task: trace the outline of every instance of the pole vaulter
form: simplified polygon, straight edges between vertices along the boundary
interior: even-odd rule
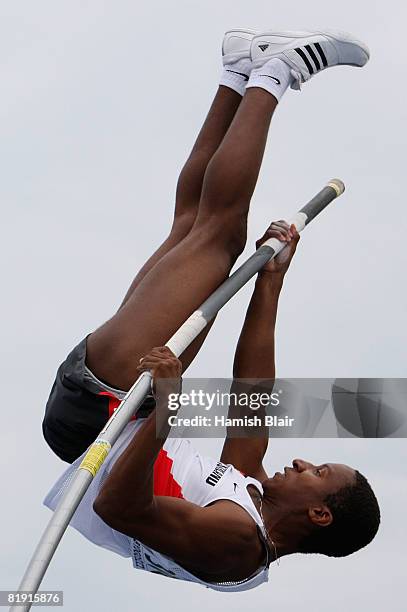
[[[235,354],[233,379],[275,380],[274,337],[278,298],[301,231],[345,190],[341,180],[332,180],[288,221],[274,221],[257,244],[257,251],[229,277],[232,268],[246,245],[248,211],[260,171],[272,117],[288,89],[298,90],[314,76],[334,66],[363,67],[369,59],[369,48],[350,33],[333,31],[253,31],[240,29],[226,32],[222,46],[223,73],[213,103],[178,179],[173,224],[166,239],[137,273],[117,313],[80,341],[59,367],[46,406],[42,429],[45,440],[58,457],[70,464],[43,501],[54,512],[32,557],[18,591],[36,594],[68,523],[97,545],[132,559],[135,568],[223,591],[245,591],[268,581],[269,564],[289,554],[315,553],[333,557],[347,556],[369,544],[378,530],[380,515],[377,500],[365,476],[345,464],[327,463],[318,466],[298,458],[271,478],[262,465],[269,439],[268,429],[259,436],[237,439],[227,433],[220,460],[197,453],[188,440],[171,438],[165,424],[167,436],[157,436],[156,419],[161,404],[168,409],[168,398],[159,394],[156,380],[175,380],[179,389],[183,373],[197,354],[219,310],[259,271]],[[289,181],[299,176],[298,156],[291,156]],[[16,602],[12,612],[30,611],[30,598]]]
[[[145,371],[136,381],[88,451],[46,528],[32,557],[18,590],[35,593],[38,589],[59,543],[75,511],[109,452],[123,430],[151,390],[151,374]],[[242,265],[192,314],[165,345],[178,357],[183,352],[230,299],[269,261],[276,257],[286,245],[274,237],[267,241]],[[289,220],[289,225],[294,224],[299,233],[335,199],[344,192],[345,186],[341,180],[333,179],[313,198]],[[25,612],[31,609],[31,603],[11,607],[12,612]]]

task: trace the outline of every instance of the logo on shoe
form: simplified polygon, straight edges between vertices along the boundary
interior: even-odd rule
[[[228,69],[225,71],[230,72],[241,76],[247,81],[249,80],[249,76],[243,73],[242,73]]]
[[[268,49],[270,45],[268,44],[262,44],[258,46],[260,47],[258,48],[260,48],[262,52],[264,52]]]
[[[260,75],[258,76],[265,77],[272,79],[277,85],[281,85],[281,81],[277,78],[269,75],[263,74],[264,75]]]

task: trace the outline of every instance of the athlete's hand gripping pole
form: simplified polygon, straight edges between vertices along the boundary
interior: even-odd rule
[[[36,592],[58,545],[74,513],[94,477],[117,439],[134,414],[142,404],[151,389],[151,374],[145,371],[136,381],[88,451],[60,501],[42,536],[19,587],[20,591]],[[185,322],[166,344],[178,358],[184,351],[229,300],[270,260],[276,256],[287,244],[271,237],[211,295]],[[289,225],[294,224],[300,233],[327,205],[344,192],[344,184],[339,179],[333,179],[307,204],[288,221]],[[11,612],[25,612],[31,609],[31,603],[10,607]]]

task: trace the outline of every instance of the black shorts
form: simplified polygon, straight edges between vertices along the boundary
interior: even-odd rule
[[[76,459],[91,445],[119,404],[126,392],[114,389],[96,378],[88,369],[85,364],[86,352],[86,338],[84,338],[71,352],[59,368],[47,402],[42,428],[45,439],[52,450],[64,461],[71,463]],[[150,394],[137,412],[137,418],[142,418],[148,415],[155,407],[154,397]]]

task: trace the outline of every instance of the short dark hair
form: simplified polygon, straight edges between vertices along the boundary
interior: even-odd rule
[[[340,489],[335,493],[328,495],[323,502],[329,507],[333,517],[332,523],[327,527],[315,527],[310,534],[302,541],[299,553],[318,553],[333,557],[343,557],[353,553],[370,543],[376,534],[380,523],[380,511],[377,499],[367,479],[359,472],[355,470],[355,482]]]

